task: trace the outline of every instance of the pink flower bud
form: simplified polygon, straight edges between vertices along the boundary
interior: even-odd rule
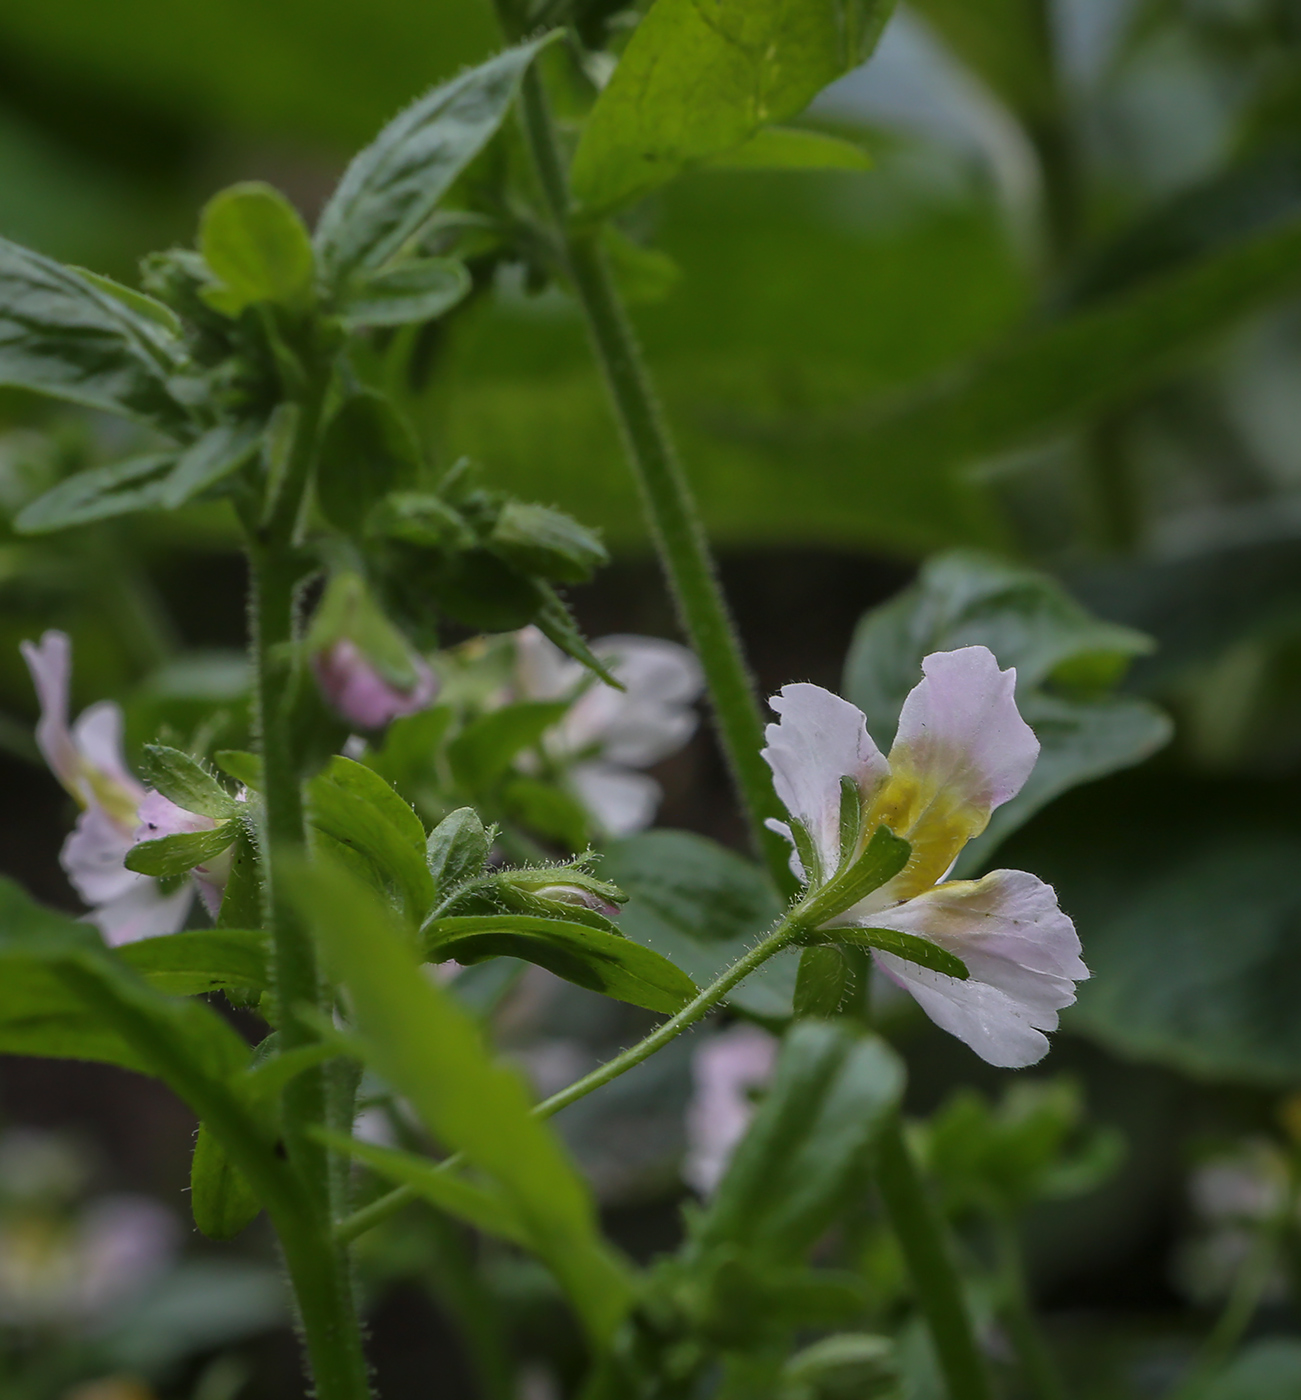
[[[575,885],[563,884],[551,884],[532,889],[528,892],[536,899],[577,906],[597,912],[608,918],[617,917],[620,912],[619,906],[604,898],[595,891]]]
[[[378,730],[393,720],[428,708],[437,694],[438,684],[434,674],[422,659],[411,657],[417,680],[412,688],[403,690],[386,681],[356,645],[345,636],[312,657],[312,667],[323,694],[332,707],[349,722],[364,730]]]

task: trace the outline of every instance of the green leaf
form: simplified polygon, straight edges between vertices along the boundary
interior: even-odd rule
[[[245,182],[221,191],[208,202],[201,215],[199,244],[201,255],[222,284],[211,301],[223,311],[236,316],[248,305],[271,302],[292,310],[304,310],[311,296],[314,262],[310,238],[299,214],[281,193],[263,182]]]
[[[876,830],[862,852],[854,862],[821,889],[816,891],[804,906],[806,923],[810,927],[815,927],[850,908],[903,870],[911,853],[911,845],[881,824]]]
[[[137,873],[164,879],[182,875],[225,851],[236,839],[241,829],[240,823],[232,818],[208,830],[177,833],[161,838],[139,842],[130,849],[125,858],[126,868]]]
[[[263,991],[270,987],[268,936],[258,930],[219,927],[213,930],[191,930],[142,940],[121,946],[116,955],[155,989],[177,996],[192,996],[225,989]]]
[[[206,433],[181,454],[163,489],[161,503],[165,508],[174,509],[219,483],[243,466],[260,449],[263,427],[257,423],[221,424]]]
[[[385,397],[365,389],[346,398],[329,421],[322,440],[317,475],[317,498],[328,521],[351,534],[361,531],[369,511],[389,492],[414,483],[419,471],[420,453],[409,429]]]
[[[926,564],[917,583],[861,619],[846,661],[845,693],[867,716],[869,731],[883,750],[892,742],[903,700],[920,678],[925,655],[972,645],[987,645],[1003,667],[1016,667],[1018,707],[1041,741],[1040,757],[1022,792],[994,812],[987,830],[967,846],[956,869],[964,875],[979,869],[1003,840],[1049,802],[1072,787],[1142,761],[1170,739],[1171,726],[1164,714],[1142,700],[1107,695],[1132,658],[1151,650],[1151,641],[1139,632],[1094,618],[1047,575],[973,552],[961,551],[936,557]]]
[[[350,274],[381,268],[421,229],[448,188],[495,132],[508,111],[523,75],[537,53],[558,35],[554,33],[511,49],[424,95],[391,122],[372,143],[354,158],[323,212],[317,227],[315,243],[326,277],[338,288]]]
[[[741,146],[716,157],[708,163],[713,167],[723,169],[838,169],[864,171],[872,167],[872,157],[860,146],[853,142],[818,131],[800,128],[768,127],[759,131]]]
[[[563,600],[548,585],[539,584],[536,590],[544,602],[532,620],[546,637],[572,658],[578,661],[605,683],[621,691],[623,686],[591,650]]]
[[[567,702],[521,702],[505,706],[473,720],[448,744],[447,753],[455,778],[473,791],[500,778],[511,766],[517,754],[536,745],[546,731],[562,719],[569,707]]]
[[[260,791],[263,784],[263,770],[261,757],[251,752],[239,750],[218,750],[213,754],[214,763],[227,775],[253,791]]]
[[[1289,1338],[1255,1340],[1249,1345],[1209,1382],[1201,1393],[1204,1400],[1291,1400],[1301,1383],[1301,1343]]]
[[[775,926],[783,907],[759,867],[708,839],[687,832],[657,830],[612,843],[603,859],[602,874],[629,894],[629,901],[621,912],[618,926],[629,938],[663,955],[701,986],[706,986]],[[790,1017],[796,981],[798,954],[793,952],[777,954],[729,994],[728,1002],[755,1015],[773,1018]]]
[[[406,261],[354,284],[340,310],[340,315],[346,325],[353,329],[369,326],[394,326],[434,320],[462,300],[472,287],[471,279],[464,265],[455,259],[429,258]]]
[[[82,267],[69,268],[97,289],[116,299],[145,320],[153,322],[163,334],[164,339],[179,337],[182,331],[182,324],[174,312],[165,304],[138,290],[118,282],[111,278]]]
[[[428,957],[433,961],[453,960],[470,964],[495,956],[510,956],[539,965],[570,982],[647,1009],[673,1015],[697,995],[699,989],[689,977],[661,955],[627,938],[579,923],[539,916],[502,914],[438,919],[426,928]]]
[[[969,974],[966,965],[957,957],[924,938],[894,930],[856,927],[835,930],[836,937],[850,943],[880,949],[929,969],[960,980],[967,980]]]
[[[167,429],[184,421],[186,415],[167,390],[167,379],[180,365],[181,347],[163,332],[155,319],[141,315],[114,295],[108,294],[72,270],[7,240],[0,238],[0,383],[51,395]]]
[[[609,555],[597,535],[564,513],[543,506],[511,500],[503,506],[489,539],[490,546],[522,570],[564,583],[585,583],[596,570],[609,562]]]
[[[167,497],[169,474],[176,461],[175,453],[153,453],[78,473],[68,478],[24,507],[14,521],[14,529],[21,534],[41,534],[137,511],[161,508]]]
[[[314,828],[360,858],[373,883],[382,890],[395,889],[407,918],[418,924],[434,902],[434,884],[426,860],[426,834],[421,820],[405,800],[374,770],[338,755],[308,785],[308,818]]]
[[[144,747],[144,775],[148,783],[165,797],[186,811],[220,819],[232,816],[241,805],[194,759],[187,754],[163,745],[149,744]]]
[[[761,129],[796,115],[829,83],[867,59],[892,6],[884,0],[824,0],[793,6],[781,0],[718,0],[706,9],[692,0],[658,0],[637,27],[613,75],[587,119],[573,163],[571,181],[575,199],[586,212],[603,213],[664,183],[684,168],[741,147]]]
[[[334,1132],[319,1132],[318,1139],[338,1152],[351,1155],[394,1183],[408,1186],[426,1200],[479,1230],[536,1251],[537,1246],[526,1223],[505,1193],[491,1186],[475,1184],[429,1160],[409,1152],[374,1145]]]
[[[632,1302],[629,1281],[598,1235],[593,1199],[548,1126],[531,1115],[527,1093],[516,1071],[491,1059],[476,1024],[450,994],[421,975],[407,935],[384,903],[342,872],[318,864],[301,869],[291,888],[321,945],[328,966],[347,992],[358,1032],[367,1044],[373,1065],[395,1091],[405,1096],[436,1141],[463,1152],[471,1164],[491,1178],[510,1201],[540,1253],[566,1288],[591,1335],[604,1345]]]
[[[835,945],[818,945],[805,948],[800,957],[793,1007],[796,1018],[816,1017],[828,1020],[836,1015],[855,990],[854,969],[840,947]]]
[[[426,842],[427,863],[439,897],[445,896],[448,891],[481,873],[488,859],[491,844],[489,835],[477,813],[471,807],[462,807],[453,811],[432,830]]]
[[[247,1227],[261,1210],[260,1202],[245,1178],[207,1127],[200,1123],[191,1166],[191,1208],[196,1226],[208,1238],[220,1241],[233,1239]]]
[[[899,1102],[904,1082],[903,1066],[893,1051],[878,1038],[861,1036],[840,1022],[802,1021],[795,1024],[785,1038],[773,1082],[697,1230],[696,1239],[703,1249],[736,1242],[748,1251],[776,1261],[796,1261],[824,1232],[848,1193],[862,1190],[867,1155],[878,1128]]]

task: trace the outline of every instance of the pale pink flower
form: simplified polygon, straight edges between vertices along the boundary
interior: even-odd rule
[[[350,723],[364,730],[379,730],[393,720],[422,711],[431,705],[438,691],[438,683],[429,666],[417,655],[410,658],[416,677],[414,685],[405,689],[386,680],[358,646],[347,637],[342,637],[312,656],[311,664],[322,693],[333,708]]]
[[[781,721],[767,727],[764,754],[782,802],[807,833],[817,869],[806,871],[795,854],[791,866],[812,888],[824,884],[855,857],[882,824],[913,846],[906,869],[864,900],[828,922],[830,926],[888,929],[927,939],[961,959],[970,974],[965,982],[875,949],[875,965],[917,1000],[927,1015],[993,1065],[1018,1068],[1037,1062],[1049,1049],[1045,1031],[1056,1030],[1059,1010],[1075,1001],[1075,983],[1088,976],[1075,930],[1049,886],[1026,872],[997,870],[977,880],[945,880],[964,844],[985,829],[992,811],[1019,791],[1038,759],[1038,741],[1015,707],[1015,670],[1001,671],[988,648],[974,646],[926,657],[921,681],[906,698],[888,760],[871,740],[861,710],[815,685],[789,684],[771,702]],[[863,821],[856,849],[841,850],[842,782],[848,777],[858,790]],[[790,826],[770,820],[769,826],[794,842]]]
[[[704,1041],[692,1056],[693,1092],[686,1111],[687,1151],[682,1168],[683,1180],[706,1197],[715,1191],[754,1115],[754,1093],[768,1085],[773,1073],[779,1043],[773,1036],[753,1025],[736,1025]]]
[[[577,797],[607,835],[622,836],[646,828],[653,820],[662,795],[658,782],[638,769],[649,767],[682,747],[694,734],[699,718],[693,706],[704,685],[698,661],[689,650],[671,641],[635,636],[611,636],[594,641],[591,649],[626,689],[622,692],[596,679],[580,663],[569,658],[534,626],[516,633],[516,691],[520,698],[540,701],[576,698],[563,719],[544,736],[543,747],[551,759],[567,766],[567,777]]]

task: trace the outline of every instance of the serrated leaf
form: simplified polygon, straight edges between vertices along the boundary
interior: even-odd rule
[[[153,453],[85,471],[68,478],[24,507],[14,521],[14,529],[20,534],[42,534],[142,510],[161,508],[165,502],[169,475],[176,461],[175,453]]]
[[[794,7],[783,0],[717,0],[706,8],[691,0],[659,0],[640,22],[585,124],[571,172],[572,193],[582,210],[602,214],[672,178],[679,170],[743,146],[759,130],[798,114],[823,88],[867,58],[891,9],[886,0],[823,0]]]
[[[427,956],[433,961],[453,960],[472,964],[491,957],[507,956],[534,963],[575,984],[650,1010],[673,1015],[697,995],[699,990],[691,978],[658,953],[619,935],[570,921],[535,916],[504,914],[442,918],[425,927]]]
[[[48,394],[168,429],[185,421],[185,413],[167,390],[167,380],[181,365],[180,347],[162,334],[158,322],[135,311],[116,296],[107,293],[73,270],[19,245],[0,238],[0,383]]]
[[[314,240],[326,277],[337,288],[354,272],[377,269],[390,260],[427,220],[450,185],[486,143],[505,117],[523,76],[536,54],[557,36],[553,34],[510,49],[424,95],[391,122],[370,145],[353,159],[322,214]]]
[[[182,453],[164,486],[160,503],[167,509],[175,509],[193,497],[216,485],[244,465],[261,447],[263,426],[255,423],[222,424],[206,433]]]
[[[406,261],[373,275],[354,285],[340,309],[340,317],[349,328],[372,326],[395,326],[432,320],[442,315],[465,297],[473,284],[464,264],[452,259],[430,258]]]
[[[177,833],[157,839],[139,842],[128,851],[124,862],[128,870],[161,879],[182,875],[225,851],[235,840],[241,830],[239,821],[227,820],[208,830]]]
[[[143,756],[144,776],[151,786],[183,810],[219,819],[229,817],[239,809],[235,799],[190,755],[164,745],[150,744],[145,746]]]

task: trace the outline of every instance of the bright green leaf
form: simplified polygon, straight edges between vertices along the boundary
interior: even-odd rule
[[[137,873],[164,879],[185,874],[225,851],[236,839],[241,829],[238,820],[227,820],[210,829],[194,832],[182,832],[151,840],[142,841],[131,847],[125,858],[126,868]]]
[[[301,311],[310,299],[314,266],[311,240],[299,214],[281,193],[263,182],[244,182],[219,192],[205,207],[201,216],[199,246],[205,261],[220,281],[221,310],[235,315],[251,304],[270,303]]]
[[[144,748],[144,776],[151,786],[183,810],[219,819],[229,817],[239,809],[235,799],[190,755],[164,745],[150,744]]]
[[[260,1203],[246,1179],[205,1125],[200,1123],[191,1165],[191,1208],[196,1226],[208,1238],[220,1241],[231,1240],[251,1223],[260,1210]]]
[[[709,161],[712,167],[726,169],[837,169],[862,171],[872,168],[872,158],[860,145],[830,134],[802,128],[768,127],[759,131],[742,145]]]
[[[264,991],[270,987],[268,938],[261,931],[220,927],[212,930],[190,930],[125,944],[116,954],[151,986],[172,995],[188,996],[226,989]]]

